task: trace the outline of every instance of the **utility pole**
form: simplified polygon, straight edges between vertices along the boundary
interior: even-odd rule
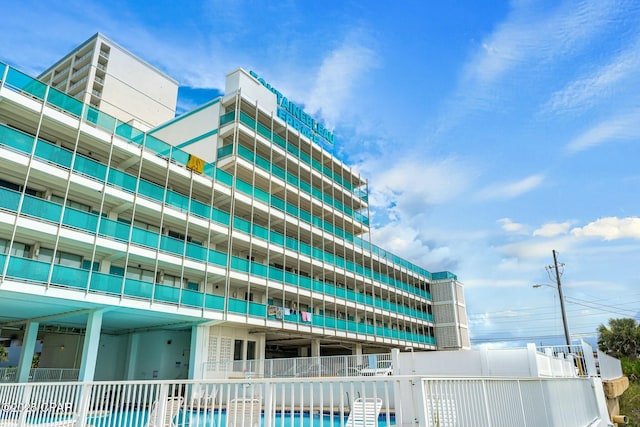
[[[562,318],[563,322],[564,332],[567,347],[571,347],[571,341],[568,326],[566,314],[563,294],[561,284],[560,274],[558,266],[557,253],[554,248],[552,251],[554,262],[554,266],[548,266],[547,269],[554,268],[558,292],[560,301]]]

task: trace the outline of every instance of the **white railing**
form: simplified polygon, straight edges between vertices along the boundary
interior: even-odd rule
[[[355,355],[309,357],[278,359],[268,359],[226,362],[205,363],[205,375],[209,378],[233,378],[262,377],[266,378],[299,377],[331,377],[338,376],[343,377],[381,375],[389,375],[393,373],[393,369],[390,352],[385,354]]]
[[[624,375],[623,374],[621,363],[617,358],[611,357],[599,350],[597,352],[597,360],[598,364],[599,376],[604,380],[612,380],[620,378]]]
[[[0,425],[29,426],[45,423],[58,426],[131,427],[154,425],[223,427],[229,425],[245,425],[269,427],[300,427],[323,426],[342,427],[359,424],[356,415],[377,421],[372,424],[377,427],[396,425],[401,426],[555,426],[582,427],[599,425],[599,413],[591,378],[468,379],[422,378],[415,376],[373,376],[361,377],[300,379],[296,378],[282,378],[239,380],[193,381],[0,384]]]
[[[591,380],[587,378],[563,378],[535,379],[424,379],[422,383],[425,407],[423,414],[425,416],[424,425],[444,427],[525,426],[586,426],[597,425],[601,419]]]
[[[79,370],[77,369],[55,368],[32,368],[31,367],[28,382],[51,382],[74,381],[78,380]],[[6,367],[4,368],[0,368],[0,383],[7,382],[15,382],[17,378],[17,367]]]

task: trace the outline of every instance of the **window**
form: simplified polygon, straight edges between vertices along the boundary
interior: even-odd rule
[[[254,341],[247,341],[247,360],[255,360],[256,358],[256,342]]]
[[[182,285],[184,284],[186,288],[187,280],[188,279],[182,279],[181,281],[180,277],[167,274],[164,274],[163,277],[162,284],[168,286],[176,287],[178,288],[183,287]]]
[[[45,262],[52,262],[52,261],[56,264],[77,268],[82,268],[82,256],[61,251],[56,252],[55,257],[53,254],[53,250],[48,248],[40,248],[38,252],[37,260]]]
[[[235,340],[234,343],[234,361],[243,360],[242,353],[243,340]]]
[[[131,267],[127,267],[126,272],[126,278],[131,279],[147,282],[151,282],[151,283],[155,282],[155,273],[151,270],[146,270],[141,268]]]

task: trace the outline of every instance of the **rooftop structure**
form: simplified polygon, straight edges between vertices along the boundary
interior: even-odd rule
[[[79,380],[214,378],[221,363],[286,357],[381,353],[397,348],[420,350],[469,348],[463,290],[454,273],[431,273],[371,243],[369,235],[367,180],[320,145],[333,142],[333,134],[256,74],[240,69],[228,74],[224,96],[158,126],[162,118],[148,118],[147,102],[127,95],[137,80],[159,82],[139,91],[149,99],[166,100],[153,105],[170,105],[162,74],[150,67],[98,34],[42,75],[46,84],[0,62],[0,337],[10,338],[13,352],[20,352],[16,380],[26,382],[36,354],[39,368],[75,369]],[[120,71],[134,66],[136,79],[123,86],[114,85],[107,102],[107,81],[99,105],[88,92],[84,97],[56,77],[70,60],[69,79],[79,74],[84,55],[99,65],[108,51],[107,69],[119,83]],[[455,339],[444,338],[439,346],[438,326],[455,330]],[[433,287],[455,289],[455,298],[446,292],[435,293]],[[441,326],[434,317],[436,302],[443,314]],[[90,67],[89,76],[96,76],[100,66]],[[154,127],[136,126],[140,121]],[[170,107],[161,114],[172,115]]]

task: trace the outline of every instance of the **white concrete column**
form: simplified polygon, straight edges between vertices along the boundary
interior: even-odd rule
[[[311,357],[319,357],[320,355],[320,340],[316,339],[313,339],[311,342]]]
[[[191,331],[190,353],[189,362],[189,368],[188,379],[205,379],[206,375],[205,362],[208,358],[208,342],[209,326],[193,325]]]
[[[82,358],[80,368],[78,382],[93,381],[94,377],[101,330],[103,314],[103,310],[97,310],[89,313],[83,346]]]
[[[125,370],[125,380],[135,380],[135,373],[138,351],[139,347],[140,335],[139,333],[133,333],[129,335],[128,346],[128,351]]]
[[[352,355],[362,355],[362,345],[361,343],[357,343],[352,346]]]
[[[25,327],[25,331],[22,343],[22,349],[19,361],[17,375],[17,382],[22,383],[28,382],[28,380],[31,368],[39,326],[39,322],[28,322]]]

